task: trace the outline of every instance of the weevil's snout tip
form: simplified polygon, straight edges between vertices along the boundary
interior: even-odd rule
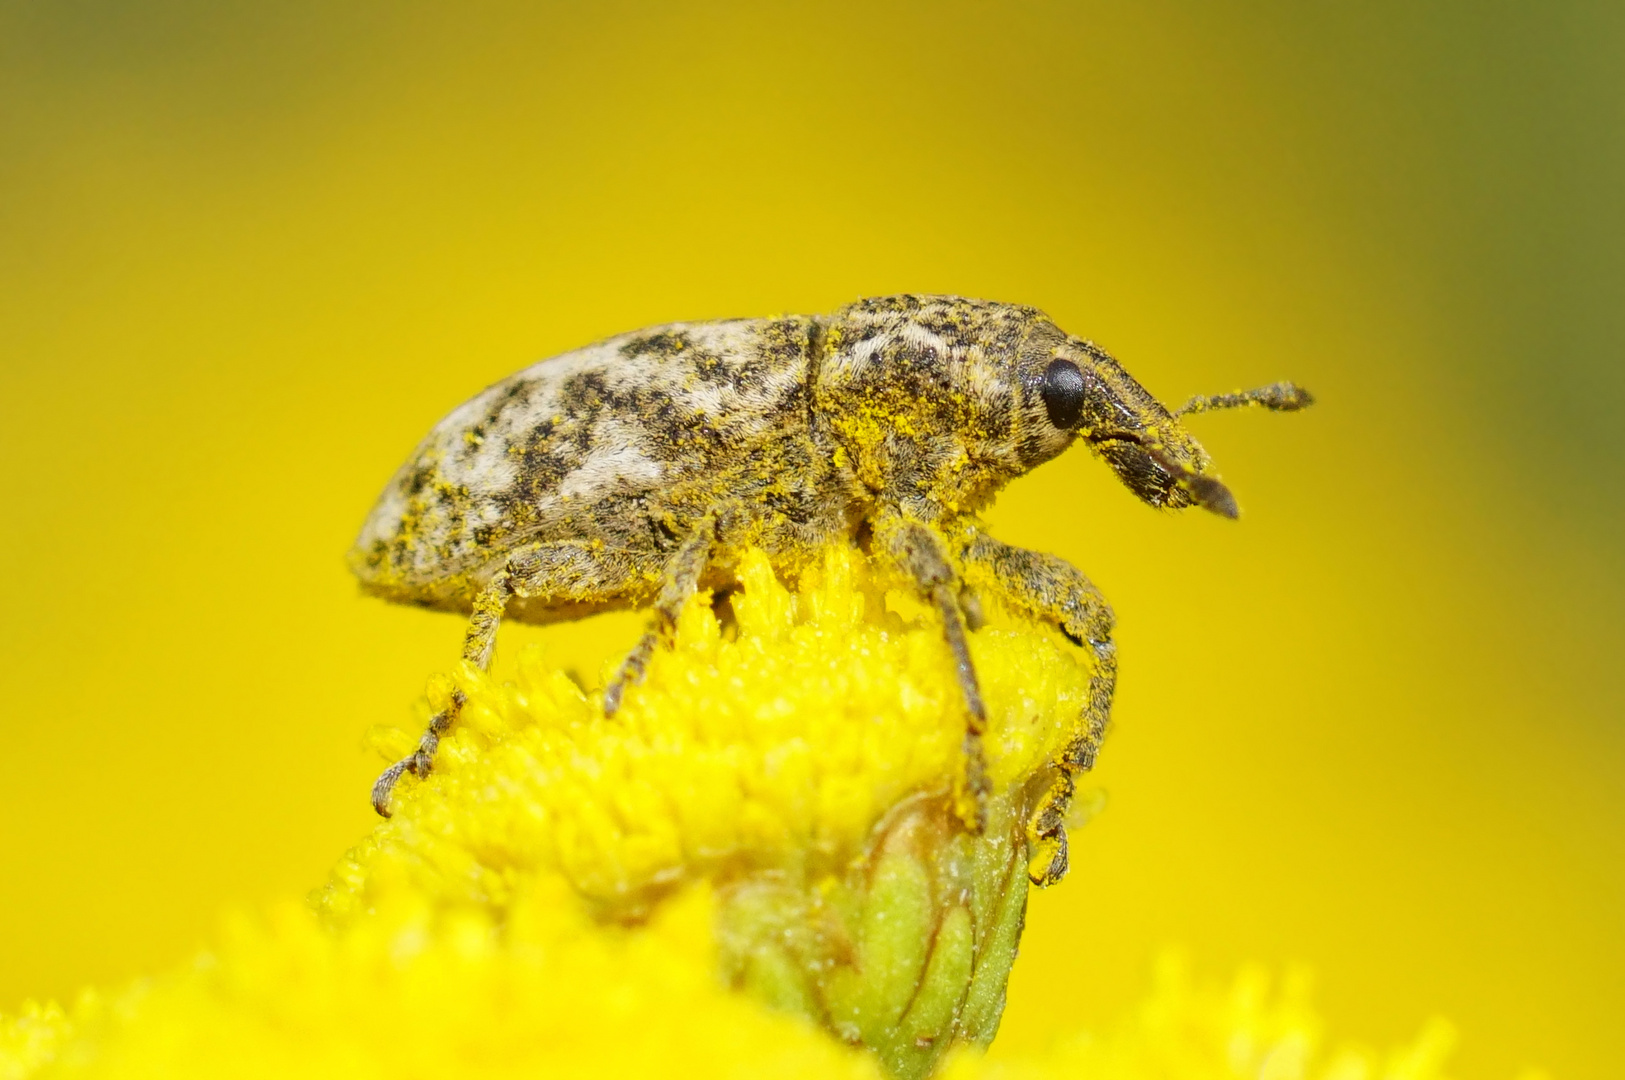
[[[1234,520],[1240,517],[1239,508],[1232,492],[1220,481],[1215,478],[1197,475],[1192,475],[1185,478],[1185,484],[1198,505],[1211,512],[1228,519]]]
[[[1135,444],[1156,467],[1155,476],[1160,482],[1155,486],[1153,497],[1141,496],[1153,505],[1174,508],[1185,508],[1195,505],[1232,520],[1239,517],[1239,508],[1233,495],[1225,484],[1215,477],[1202,474],[1192,467],[1202,460],[1202,456],[1188,454],[1180,461],[1160,447],[1141,447]],[[1130,484],[1137,492],[1141,489],[1132,481],[1136,478],[1131,474]]]

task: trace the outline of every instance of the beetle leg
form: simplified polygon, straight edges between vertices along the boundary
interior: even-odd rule
[[[462,651],[462,659],[484,670],[489,666],[500,621],[514,590],[514,575],[510,564],[497,571],[476,596],[470,621],[466,631]],[[454,688],[447,706],[432,716],[416,751],[384,771],[373,786],[371,797],[374,809],[381,816],[390,818],[389,799],[402,774],[409,772],[421,779],[429,775],[440,740],[452,725],[466,700],[462,690]]]
[[[934,607],[940,617],[965,706],[966,728],[962,743],[966,767],[955,794],[955,812],[973,832],[980,833],[986,822],[986,798],[990,787],[982,739],[986,726],[986,710],[968,647],[966,620],[960,599],[960,580],[949,559],[945,541],[935,530],[920,522],[901,517],[888,517],[875,523],[874,535],[886,554],[912,581],[920,597]]]
[[[1055,624],[1073,643],[1090,648],[1094,658],[1089,697],[1077,732],[1054,764],[1055,779],[1039,800],[1028,822],[1028,835],[1034,854],[1028,870],[1031,880],[1042,887],[1060,880],[1067,870],[1068,855],[1064,821],[1074,790],[1074,776],[1093,767],[1109,716],[1117,670],[1112,611],[1096,587],[1078,570],[1060,558],[1008,545],[977,530],[959,554],[969,585],[994,596],[1015,613]]]
[[[559,541],[534,544],[515,551],[475,596],[462,650],[462,660],[484,671],[490,665],[501,621],[513,597],[550,597],[563,602],[599,600],[622,591],[642,573],[643,562],[635,558],[612,557],[582,541]],[[389,797],[402,775],[409,772],[421,779],[429,775],[439,743],[454,722],[466,699],[461,689],[454,689],[447,707],[433,715],[416,751],[388,768],[375,783],[372,792],[372,805],[381,816],[390,817]]]
[[[717,537],[716,515],[708,515],[668,559],[663,568],[661,588],[653,606],[654,616],[652,623],[622,663],[605,689],[604,710],[606,717],[612,717],[619,709],[627,686],[641,683],[656,649],[662,641],[670,641],[675,632],[677,621],[683,606],[695,592],[710,561]]]

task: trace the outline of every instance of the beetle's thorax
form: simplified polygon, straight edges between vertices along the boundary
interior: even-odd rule
[[[951,297],[898,296],[865,301],[847,307],[823,323],[823,345],[813,371],[813,418],[842,464],[875,501],[900,506],[925,519],[977,510],[1007,481],[1024,470],[1018,407],[1025,389],[1007,359],[1016,353],[1034,321],[1044,319],[1034,309]]]

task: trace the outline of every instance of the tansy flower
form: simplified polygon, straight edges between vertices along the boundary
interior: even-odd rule
[[[344,859],[310,902],[231,922],[213,950],[178,970],[107,995],[85,993],[70,1011],[32,1005],[0,1024],[0,1076],[452,1077],[657,1075],[919,1077],[941,1066],[947,1076],[1425,1080],[1436,1075],[1449,1032],[1430,1026],[1416,1045],[1388,1058],[1323,1050],[1319,1023],[1293,982],[1273,997],[1251,973],[1227,993],[1196,989],[1171,966],[1140,1014],[1111,1032],[1080,1036],[1039,1058],[995,1064],[979,1056],[996,1032],[1024,915],[1030,862],[1048,866],[1054,844],[1028,821],[1040,797],[1062,778],[1055,762],[1079,736],[1092,674],[1087,659],[1053,630],[992,618],[972,635],[971,649],[989,709],[987,828],[972,836],[953,809],[954,782],[962,770],[963,707],[939,630],[871,576],[860,555],[840,548],[792,592],[753,553],[725,606],[697,596],[681,617],[674,642],[610,721],[598,700],[528,651],[508,684],[467,668],[455,676],[468,701],[428,780],[399,788],[394,814]],[[388,758],[409,750],[414,736],[402,730],[376,738]],[[453,691],[445,678],[430,686],[430,707]]]

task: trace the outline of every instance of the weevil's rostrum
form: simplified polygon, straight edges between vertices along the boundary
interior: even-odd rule
[[[1200,446],[1177,421],[1179,413],[1250,403],[1288,411],[1309,404],[1308,394],[1285,382],[1247,393],[1193,399],[1176,414],[1162,407],[1100,347],[1067,335],[1035,308],[958,297],[905,295],[859,301],[831,315],[671,324],[624,335],[536,364],[478,394],[435,427],[387,487],[359,536],[350,563],[368,590],[390,599],[472,612],[464,659],[487,666],[501,617],[548,622],[614,607],[653,605],[654,622],[605,691],[605,710],[612,715],[694,590],[727,588],[741,551],[758,546],[785,577],[796,577],[828,543],[857,541],[913,589],[941,621],[964,697],[967,765],[956,800],[972,829],[980,814],[982,702],[965,640],[975,595],[989,596],[1014,612],[1047,622],[1092,653],[1097,690],[1079,742],[1068,750],[1031,823],[1037,881],[1053,881],[1066,870],[1063,816],[1075,772],[1090,767],[1104,728],[1116,670],[1110,609],[1082,573],[1054,557],[1007,546],[982,532],[975,516],[1006,482],[1083,440],[1146,503],[1173,508],[1199,505],[1233,518],[1237,507]],[[435,716],[419,750],[386,772],[373,792],[381,814],[402,772],[428,775],[439,738],[454,720],[454,710]]]

